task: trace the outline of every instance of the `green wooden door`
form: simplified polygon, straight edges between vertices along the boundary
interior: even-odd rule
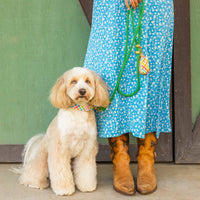
[[[191,33],[191,70],[192,90],[192,118],[193,126],[195,123],[197,118],[200,113],[200,67],[200,47],[199,49],[200,43],[200,1],[198,0],[190,0],[190,13]]]

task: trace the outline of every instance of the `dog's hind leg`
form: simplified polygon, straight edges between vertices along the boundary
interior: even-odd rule
[[[95,190],[97,185],[97,181],[96,174],[97,176],[96,163],[96,155],[98,151],[98,145],[96,140],[94,141],[89,140],[88,143],[85,144],[85,148],[84,149],[79,156],[75,158],[73,165],[74,176],[76,185],[79,190],[83,192],[90,192]]]
[[[25,151],[25,159],[24,166],[22,174],[19,179],[20,184],[22,184],[30,187],[43,189],[48,187],[49,186],[48,175],[47,153],[43,140],[41,141],[37,141],[40,143],[36,144],[35,145],[34,143],[35,147],[29,147],[32,152]],[[27,154],[29,153],[30,155]]]

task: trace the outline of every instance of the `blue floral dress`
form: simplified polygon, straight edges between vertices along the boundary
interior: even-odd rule
[[[98,133],[98,137],[115,137],[125,133],[130,132],[136,137],[140,138],[144,138],[146,133],[152,132],[156,132],[158,138],[161,132],[171,132],[169,108],[170,81],[171,77],[172,52],[174,16],[173,7],[173,0],[145,0],[145,10],[142,25],[142,39],[141,44],[144,55],[149,58],[150,70],[149,75],[140,75],[141,85],[139,92],[135,95],[131,97],[127,97],[121,96],[118,92],[109,107],[103,112],[96,112]],[[127,10],[125,6],[124,0],[94,0],[93,9],[92,27],[85,59],[84,67],[91,69],[99,73],[107,84],[109,88],[110,96],[113,93],[122,64],[124,55],[126,36],[126,24]],[[131,93],[137,88],[136,63],[136,55],[134,49],[130,56],[120,83],[120,88],[123,93]],[[138,8],[134,10],[135,22],[135,26],[137,26],[139,9]],[[130,22],[129,35],[129,41],[133,37],[131,20]]]

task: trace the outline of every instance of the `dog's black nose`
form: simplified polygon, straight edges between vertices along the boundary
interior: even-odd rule
[[[80,95],[83,95],[81,96],[85,95],[86,91],[84,88],[80,88],[82,89],[78,89],[80,90],[78,91]]]

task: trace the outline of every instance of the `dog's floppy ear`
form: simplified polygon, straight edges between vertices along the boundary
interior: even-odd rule
[[[104,108],[108,107],[110,102],[109,101],[109,94],[108,89],[106,84],[98,74],[93,71],[92,72],[95,79],[95,95],[93,99],[91,100],[91,104],[96,107],[106,107]]]
[[[59,78],[56,82],[51,91],[50,98],[51,103],[57,108],[65,108],[70,106],[71,104],[72,106],[72,101],[68,95],[67,94],[67,90],[66,83],[64,77],[65,74]]]

